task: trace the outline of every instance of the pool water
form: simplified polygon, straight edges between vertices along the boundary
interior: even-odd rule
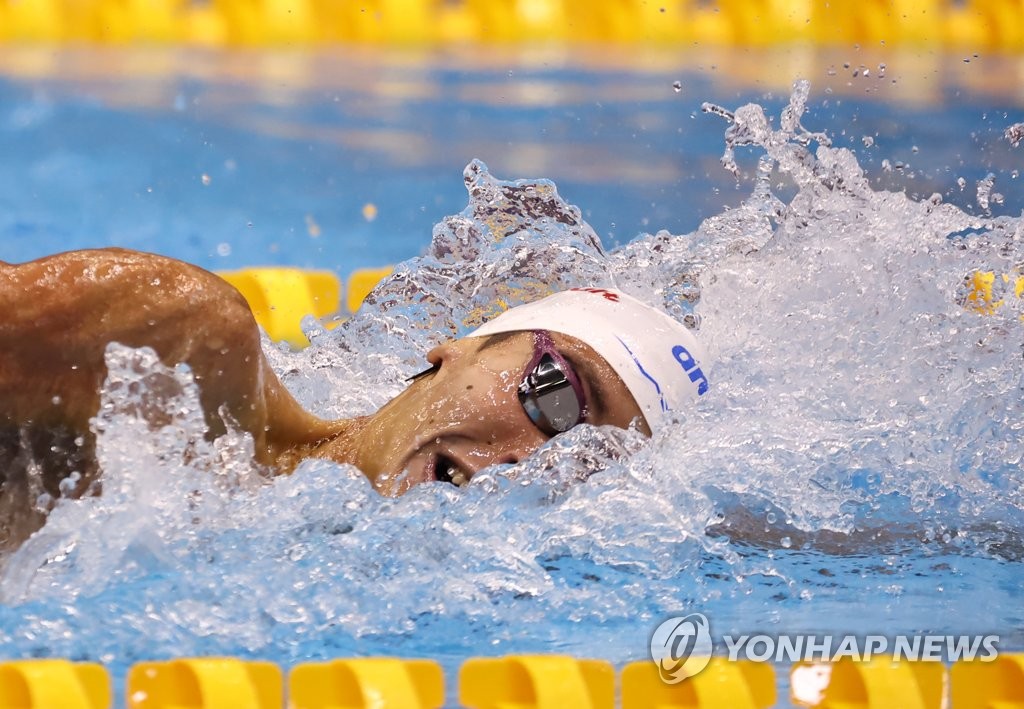
[[[1024,119],[1021,99],[964,77],[987,69],[984,58],[949,58],[950,74],[922,98],[919,77],[886,56],[886,79],[854,77],[841,58],[816,57],[811,84],[778,82],[779,55],[764,58],[761,74],[719,73],[720,58],[668,55],[616,64],[614,58],[357,55],[188,55],[170,61],[178,73],[98,56],[49,59],[70,73],[11,71],[0,84],[4,261],[77,246],[115,244],[153,249],[219,268],[270,262],[337,268],[404,261],[354,318],[330,333],[309,325],[313,346],[297,354],[266,343],[274,367],[303,403],[324,416],[369,412],[399,391],[430,345],[471,330],[501,299],[513,303],[553,288],[614,285],[694,321],[713,358],[710,394],[656,438],[583,426],[556,438],[524,463],[483,471],[466,490],[428,484],[397,500],[379,498],[355,470],[320,461],[267,484],[253,471],[242,435],[204,444],[195,391],[182,371],[176,423],[153,436],[132,415],[128,381],[162,367],[139,352],[113,348],[98,427],[104,496],[58,504],[42,532],[7,560],[0,582],[0,648],[9,656],[60,656],[104,662],[119,676],[140,659],[216,654],[266,658],[282,664],[346,655],[432,656],[453,672],[466,656],[558,651],[622,663],[647,657],[650,634],[665,617],[700,611],[715,633],[999,634],[1001,650],[1024,650],[1024,323],[1019,299],[986,316],[964,306],[964,278],[979,269],[1012,274],[1024,261],[1024,200],[1018,175],[1024,154],[1005,134]],[[727,147],[736,151],[738,180],[718,161]]]
[[[437,52],[362,50],[307,52],[0,48],[0,148],[5,168],[0,175],[0,259],[21,260],[68,248],[114,244],[153,249],[215,269],[277,263],[339,271],[399,262],[422,253],[434,223],[466,204],[459,174],[474,156],[503,176],[552,178],[609,246],[628,242],[638,234],[664,229],[682,235],[749,194],[750,162],[740,183],[720,167],[721,123],[700,112],[705,100],[733,107],[754,99],[777,114],[797,77],[813,81],[807,116],[841,146],[854,148],[873,185],[926,197],[934,192],[976,213],[976,184],[991,172],[1005,201],[993,213],[1014,214],[1024,202],[1020,151],[1007,151],[1004,129],[1022,119],[1024,70],[1014,57],[941,55],[881,49],[805,50],[696,49],[684,52],[605,48],[586,51],[484,49]]]

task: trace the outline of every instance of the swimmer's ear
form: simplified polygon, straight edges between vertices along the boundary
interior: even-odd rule
[[[439,360],[429,368],[410,377],[405,380],[407,383],[411,383],[436,372],[440,369],[441,364]]]

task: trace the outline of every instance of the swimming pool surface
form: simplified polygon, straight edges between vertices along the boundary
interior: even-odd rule
[[[438,658],[451,673],[467,656],[558,651],[622,662],[646,658],[651,631],[667,616],[700,611],[716,633],[999,634],[1001,650],[1024,650],[1024,373],[1019,300],[985,316],[962,306],[964,277],[980,269],[1010,274],[1024,262],[1024,145],[1014,148],[1005,131],[1024,119],[1019,77],[1019,62],[993,57],[923,57],[905,53],[521,53],[234,53],[0,48],[0,260],[18,261],[69,248],[116,245],[159,251],[215,269],[281,263],[338,270],[400,262],[404,285],[393,282],[355,318],[298,354],[268,346],[273,364],[303,403],[325,416],[364,414],[397,393],[429,345],[464,332],[491,302],[553,286],[615,285],[696,319],[714,361],[711,396],[655,440],[585,426],[559,437],[526,462],[481,473],[466,490],[428,484],[397,500],[381,499],[354,470],[320,462],[267,484],[255,480],[241,436],[198,448],[194,392],[186,389],[179,418],[157,443],[133,418],[115,383],[133,375],[133,352],[114,352],[100,440],[107,480],[103,497],[60,504],[42,532],[7,562],[0,580],[0,648],[6,656],[60,656],[104,662],[119,676],[140,659],[217,654],[270,659],[283,665],[335,656],[381,654]],[[607,250],[589,249],[577,230],[509,203],[506,178],[549,178],[530,192],[559,211],[576,204]],[[729,127],[741,173],[738,181],[720,164]],[[501,230],[480,216],[482,199],[505,210]],[[801,120],[802,95],[792,82],[802,76],[812,83]],[[392,309],[380,305],[399,292],[417,294]],[[701,108],[705,101],[723,107],[734,122]],[[468,180],[483,189],[468,204],[463,168]],[[467,224],[477,235],[469,246],[456,237]]]
[[[838,145],[853,147],[876,185],[924,196],[937,192],[953,203],[975,207],[976,183],[991,172],[1007,202],[994,213],[1014,214],[1024,202],[1019,151],[1007,151],[1003,130],[1021,119],[1024,78],[1015,59],[856,50],[707,50],[685,52],[497,50],[434,53],[360,50],[315,53],[293,52],[0,48],[0,153],[5,157],[0,194],[0,259],[21,260],[68,248],[113,244],[153,249],[216,269],[279,263],[347,271],[401,261],[422,252],[435,222],[466,204],[460,174],[471,158],[481,158],[500,176],[552,178],[609,245],[625,243],[644,232],[688,233],[704,219],[740,202],[749,189],[720,168],[722,123],[700,112],[704,101],[736,106],[754,99],[776,112],[787,100],[794,78],[813,82],[807,120],[830,132]],[[367,203],[377,208],[372,223],[363,216]]]

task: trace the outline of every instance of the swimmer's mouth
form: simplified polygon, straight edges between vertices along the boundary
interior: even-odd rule
[[[457,462],[442,454],[435,454],[429,465],[431,471],[435,480],[452,484],[458,487],[462,487],[469,482],[470,476],[460,468]]]

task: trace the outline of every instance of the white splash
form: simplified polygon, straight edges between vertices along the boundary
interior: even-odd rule
[[[728,616],[752,596],[760,613],[799,615],[840,583],[864,591],[863,554],[886,564],[893,549],[926,550],[904,556],[928,564],[931,553],[962,555],[960,563],[1021,555],[1024,520],[1024,390],[1020,309],[1011,303],[987,315],[966,306],[965,278],[977,271],[1012,273],[1024,262],[1024,218],[970,216],[949,204],[872,190],[853,153],[800,126],[810,87],[799,82],[775,129],[760,105],[706,110],[727,119],[725,166],[742,175],[737,147],[757,154],[752,194],[741,206],[708,219],[692,235],[648,234],[611,253],[549,181],[499,181],[478,161],[466,168],[469,207],[437,225],[428,254],[400,265],[355,317],[334,331],[313,333],[313,346],[298,354],[267,347],[275,369],[306,405],[324,416],[352,415],[372,410],[397,392],[431,345],[462,334],[495,313],[499,300],[511,305],[571,286],[616,286],[664,308],[697,329],[713,356],[710,395],[649,442],[635,433],[581,427],[557,438],[520,465],[485,470],[463,491],[441,484],[421,486],[399,500],[379,498],[356,470],[319,461],[304,463],[292,476],[265,481],[249,461],[252,443],[236,434],[208,443],[188,372],[164,368],[145,352],[113,350],[97,430],[106,483],[101,497],[59,502],[44,530],[8,561],[1,579],[0,645],[20,651],[95,657],[122,667],[142,656],[271,653],[279,662],[355,653],[402,653],[413,637],[417,655],[568,649],[625,660],[659,615],[695,605]],[[156,377],[170,386],[160,408],[167,418],[155,435],[137,399]],[[891,625],[944,616],[922,606],[921,616],[889,618],[881,606],[871,611]],[[780,181],[795,197],[778,196]]]

